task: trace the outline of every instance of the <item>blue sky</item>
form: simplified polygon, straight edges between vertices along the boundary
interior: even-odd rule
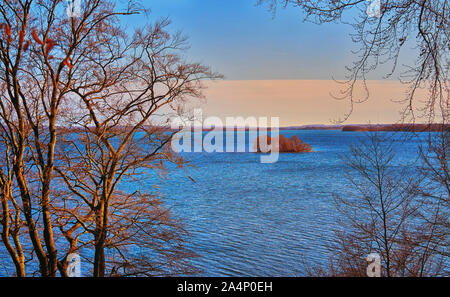
[[[143,15],[128,17],[123,20],[129,28],[167,17],[172,21],[171,30],[176,31],[180,30],[188,37],[191,47],[185,55],[191,61],[200,62],[225,75],[225,81],[210,84],[206,93],[207,103],[202,107],[208,115],[223,116],[240,115],[279,116],[281,125],[332,123],[329,121],[343,116],[348,109],[348,102],[333,100],[329,93],[337,93],[335,82],[329,81],[333,78],[340,80],[344,79],[346,65],[350,65],[356,58],[351,51],[357,49],[350,36],[354,29],[349,25],[335,23],[319,25],[303,21],[300,9],[293,7],[278,10],[275,17],[264,7],[255,5],[256,0],[151,0],[143,2],[151,11],[148,16]],[[370,101],[357,106],[347,123],[391,123],[397,120],[400,106],[391,104],[390,100],[403,99],[404,87],[397,82],[383,83],[378,81],[389,71],[385,67],[366,77],[373,80]],[[399,65],[405,62],[410,63],[413,51],[406,51],[406,57],[400,61]],[[353,11],[347,18],[356,17]],[[398,72],[391,78],[397,80]]]
[[[334,78],[343,80],[346,65],[350,65],[355,58],[351,51],[358,48],[351,40],[352,26],[335,23],[319,25],[303,21],[300,9],[293,7],[278,9],[275,17],[263,6],[256,6],[256,0],[152,0],[143,2],[151,11],[148,19],[145,15],[129,17],[125,22],[132,26],[168,16],[172,21],[172,30],[181,30],[189,39],[191,48],[187,54],[190,59],[201,62],[224,74],[228,80],[255,80],[316,79],[325,80]],[[371,79],[380,79],[389,70],[385,68],[367,77]],[[354,18],[356,14],[347,14],[346,18]],[[412,55],[408,53],[409,57],[400,62],[406,61]]]
[[[143,2],[151,10],[150,21],[163,17],[169,17],[172,21],[172,30],[180,30],[189,37],[191,48],[187,54],[190,59],[201,62],[224,74],[227,79],[233,80],[268,79],[321,79],[342,78],[344,73],[344,67],[352,62],[353,57],[351,53],[356,47],[351,41],[349,34],[352,29],[349,25],[337,24],[328,24],[318,25],[302,21],[301,11],[293,7],[278,10],[274,19],[266,7],[255,5],[256,0],[153,0]],[[126,20],[130,24],[141,24],[147,21],[144,15]]]

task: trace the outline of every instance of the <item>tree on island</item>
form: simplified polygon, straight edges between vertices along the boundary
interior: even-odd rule
[[[281,135],[273,138],[267,135],[263,135],[265,136],[260,136],[256,139],[254,147],[257,153],[267,153],[271,151],[276,151],[282,153],[298,153],[311,152],[312,150],[311,145],[304,143],[295,135],[290,138],[286,138],[285,136]]]

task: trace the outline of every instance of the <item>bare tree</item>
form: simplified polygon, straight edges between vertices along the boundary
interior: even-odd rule
[[[448,250],[450,244],[450,224],[449,220],[450,212],[450,177],[448,165],[448,158],[450,151],[450,135],[448,129],[444,129],[440,132],[437,132],[430,135],[431,140],[423,143],[419,148],[420,164],[419,169],[422,182],[414,189],[420,197],[422,206],[419,210],[418,216],[422,222],[422,232],[424,240],[423,247],[424,256],[435,253],[440,253],[447,261],[450,256]]]
[[[417,136],[421,145],[420,153],[421,171],[411,164],[401,177],[391,166],[390,148],[385,146],[378,137],[371,137],[368,145],[352,149],[351,159],[346,163],[361,179],[356,181],[349,175],[351,183],[360,194],[353,198],[337,196],[337,206],[347,214],[345,222],[350,227],[337,233],[335,248],[338,254],[328,267],[312,271],[312,273],[339,275],[365,275],[365,255],[375,248],[382,253],[385,275],[407,275],[411,276],[434,275],[442,273],[441,260],[448,258],[448,235],[448,137],[449,83],[448,77],[449,41],[449,1],[433,0],[358,1],[344,0],[329,1],[269,0],[258,0],[259,4],[267,4],[275,14],[277,8],[291,5],[300,9],[307,20],[317,23],[342,22],[353,26],[352,40],[359,46],[354,63],[347,67],[347,75],[340,93],[334,98],[348,101],[350,105],[349,111],[338,121],[343,122],[352,114],[355,104],[369,100],[369,89],[366,83],[367,75],[384,64],[392,66],[384,78],[390,78],[398,68],[399,59],[405,46],[415,45],[417,55],[413,65],[403,65],[399,79],[405,85],[406,97],[397,99],[402,105],[401,122],[414,122],[419,118],[430,124],[439,122],[443,131],[437,138],[434,132],[427,137]],[[347,13],[358,16],[347,23]],[[427,89],[426,95],[422,95],[421,89]],[[364,212],[367,217],[360,217]]]
[[[181,247],[178,253],[164,248],[164,243],[169,245],[177,238],[180,245],[182,237],[176,236],[177,232],[154,232],[156,220],[160,226],[181,230],[179,226],[171,222],[167,213],[154,206],[158,204],[152,196],[141,191],[126,193],[117,189],[119,183],[125,179],[130,183],[141,175],[149,173],[143,169],[156,170],[164,170],[164,163],[168,161],[181,165],[181,159],[177,158],[168,146],[174,132],[168,132],[154,126],[151,121],[156,113],[166,106],[171,105],[174,109],[187,98],[200,96],[200,80],[221,77],[198,64],[184,63],[177,53],[185,44],[185,40],[179,34],[171,35],[164,29],[168,24],[167,19],[138,32],[128,43],[123,38],[117,45],[123,44],[130,60],[113,65],[117,49],[106,54],[111,57],[105,61],[92,59],[101,68],[109,70],[86,80],[78,82],[71,88],[76,97],[70,98],[72,102],[77,102],[89,113],[73,114],[67,119],[82,129],[74,140],[70,135],[61,147],[63,164],[58,171],[69,189],[89,208],[85,217],[93,220],[94,226],[84,228],[94,236],[95,255],[94,264],[94,276],[104,276],[107,266],[104,249],[115,250],[121,261],[116,257],[112,261],[115,267],[109,267],[117,272],[117,266],[127,268],[124,274],[151,274],[159,271],[149,257],[142,256],[140,261],[132,261],[125,252],[130,246],[151,252],[144,246],[152,246],[175,263],[179,260],[183,260]]]
[[[342,216],[339,222],[339,228],[335,234],[334,243],[331,247],[333,255],[329,266],[311,270],[310,273],[315,274],[342,276],[366,276],[367,263],[365,259],[367,255],[373,252],[380,254],[382,262],[382,276],[433,276],[442,274],[445,248],[440,242],[448,237],[444,234],[435,231],[438,226],[436,220],[425,222],[420,214],[423,209],[423,201],[416,189],[422,180],[422,176],[415,171],[414,166],[401,166],[396,156],[394,143],[388,134],[383,134],[379,132],[371,132],[366,139],[356,146],[351,147],[351,153],[345,160],[348,169],[346,177],[352,190],[349,194],[335,194],[336,207]]]
[[[68,18],[62,1],[3,1],[0,5],[0,22],[3,35],[0,42],[0,75],[5,92],[1,96],[1,120],[13,154],[13,162],[12,166],[20,193],[22,208],[30,238],[43,276],[55,276],[57,272],[57,254],[52,223],[50,199],[54,165],[54,155],[57,136],[56,127],[61,103],[67,94],[73,79],[73,56],[78,50],[95,49],[90,43],[96,37],[100,27],[109,25],[117,15],[132,14],[131,7],[126,12],[115,12],[113,4],[107,1],[85,1],[79,18]],[[31,161],[34,165],[30,172],[38,177],[39,185],[32,185],[29,174],[24,170]],[[38,225],[37,218],[42,221],[42,238]],[[38,215],[33,209],[36,202],[39,207]],[[24,160],[28,153],[31,160]],[[110,36],[115,33],[109,30]]]
[[[135,234],[145,234],[167,239],[168,248],[172,243],[172,255],[188,255],[180,246],[185,233],[177,222],[170,217],[155,195],[141,191],[128,193],[118,188],[126,177],[132,179],[134,175],[164,167],[166,161],[179,161],[166,147],[172,136],[155,130],[151,125],[163,108],[175,109],[187,99],[201,96],[201,79],[220,78],[203,65],[183,62],[178,52],[185,48],[185,39],[179,34],[170,34],[165,28],[167,20],[138,30],[129,38],[125,28],[121,28],[120,17],[144,12],[138,1],[128,1],[128,5],[120,11],[112,0],[81,0],[80,14],[76,16],[67,15],[64,1],[47,1],[17,0],[0,3],[0,85],[2,90],[0,105],[0,120],[5,162],[1,164],[2,242],[7,248],[19,275],[24,274],[22,253],[17,236],[19,226],[29,235],[20,239],[31,245],[30,259],[38,258],[40,276],[65,275],[67,255],[82,248],[93,248],[93,275],[104,276],[106,267],[105,250],[110,248],[120,252],[138,243],[132,236],[125,236],[134,229]],[[151,245],[161,253],[165,252],[155,241],[146,243],[147,250]],[[149,207],[146,213],[136,207],[136,200]],[[121,262],[140,267],[124,255]],[[175,251],[176,241],[180,247],[179,254]],[[135,274],[147,273],[136,268]],[[10,244],[11,237],[15,245]],[[123,244],[117,241],[121,237]]]

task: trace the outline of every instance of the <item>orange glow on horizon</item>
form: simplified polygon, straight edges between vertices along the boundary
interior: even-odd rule
[[[203,116],[216,116],[223,119],[227,116],[253,116],[280,117],[280,126],[309,125],[324,124],[331,125],[336,120],[343,117],[349,106],[349,100],[336,100],[330,94],[339,94],[341,85],[331,80],[226,80],[205,83],[208,88],[204,92],[206,99],[206,103],[197,105],[203,109]],[[354,105],[354,111],[350,117],[344,124],[386,124],[398,122],[400,112],[402,105],[391,100],[399,100],[405,98],[406,86],[396,81],[368,81],[370,96],[368,101]]]

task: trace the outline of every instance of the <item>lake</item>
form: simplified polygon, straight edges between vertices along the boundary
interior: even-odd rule
[[[343,174],[344,165],[340,157],[348,153],[350,144],[356,144],[367,135],[363,132],[343,132],[335,130],[289,130],[279,132],[288,137],[296,135],[303,141],[311,145],[315,152],[299,154],[288,153],[280,155],[278,162],[271,164],[260,164],[260,154],[252,153],[183,153],[184,157],[195,166],[180,170],[171,171],[164,183],[160,185],[160,191],[165,197],[166,204],[170,205],[174,214],[183,219],[185,226],[191,235],[189,247],[200,256],[193,260],[195,266],[201,270],[200,276],[304,276],[304,262],[312,265],[325,264],[332,255],[327,246],[335,228],[337,215],[332,200],[332,193],[345,193],[351,190]],[[411,166],[417,156],[416,152],[419,142],[417,138],[403,139],[407,133],[397,132],[395,135],[389,132],[381,132],[391,134],[397,141],[396,149],[399,154],[393,166]]]
[[[357,143],[366,137],[365,132],[349,132],[318,130],[279,131],[286,137],[298,136],[302,141],[312,145],[313,153],[290,153],[280,154],[278,162],[270,164],[260,164],[260,154],[252,153],[182,153],[183,157],[190,162],[191,166],[169,171],[166,179],[156,179],[153,174],[148,174],[148,186],[158,184],[158,190],[163,196],[165,205],[171,207],[174,216],[181,218],[190,235],[187,246],[199,256],[192,260],[194,267],[200,270],[199,276],[305,276],[304,262],[310,265],[326,264],[332,255],[327,247],[336,227],[337,214],[332,199],[332,193],[340,193],[344,195],[352,191],[343,174],[345,167],[340,157],[349,153],[349,146]],[[415,137],[404,138],[413,134],[400,132],[380,132],[390,134],[396,142],[395,149],[398,153],[393,166],[410,166],[416,162],[419,139]],[[140,186],[131,182],[125,182],[121,185],[128,190],[134,191]],[[2,244],[0,248],[0,260],[10,262]],[[245,146],[253,145],[255,139],[250,137]],[[0,269],[0,275],[4,275],[4,269]]]

